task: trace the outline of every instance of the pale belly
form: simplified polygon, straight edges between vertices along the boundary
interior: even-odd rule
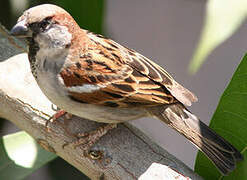
[[[40,87],[43,92],[48,98],[49,100],[57,106],[65,111],[83,118],[99,122],[110,123],[118,123],[126,121],[131,120],[137,119],[141,117],[147,116],[147,112],[143,109],[137,108],[118,108],[101,106],[90,104],[88,104],[77,102],[69,98],[66,93],[59,84],[57,77],[56,77],[51,73],[46,71],[45,73],[39,72],[38,75],[38,79],[37,81]]]

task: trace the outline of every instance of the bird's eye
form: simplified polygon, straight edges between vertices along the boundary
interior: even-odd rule
[[[51,17],[47,17],[49,18],[45,18],[44,20],[37,22],[35,22],[28,24],[28,27],[32,30],[34,34],[39,34],[37,33],[45,32],[52,23],[53,25],[52,19],[51,21]]]
[[[46,30],[47,26],[51,23],[50,18],[45,18],[47,19],[42,20],[39,24],[41,30],[44,31]]]

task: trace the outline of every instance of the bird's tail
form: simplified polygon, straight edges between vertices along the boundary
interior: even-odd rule
[[[223,138],[217,134],[195,116],[186,109],[185,106],[180,103],[170,105],[166,106],[160,106],[160,108],[155,108],[150,111],[152,114],[164,122],[184,136],[191,142],[209,158],[216,166],[220,170],[222,174],[226,175],[234,169],[237,161],[243,160],[243,157],[239,151]]]

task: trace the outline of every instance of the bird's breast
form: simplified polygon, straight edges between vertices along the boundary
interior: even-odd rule
[[[49,64],[50,61],[44,59],[42,71],[39,67],[37,70],[37,80],[38,84],[43,92],[48,98],[49,100],[60,108],[72,114],[76,115],[80,117],[99,122],[110,123],[117,123],[126,121],[140,118],[141,117],[146,116],[146,112],[144,109],[136,108],[120,108],[108,107],[101,105],[94,105],[94,104],[78,102],[70,98],[69,94],[68,94],[67,90],[61,82],[61,78],[58,72],[51,69],[54,68],[58,69],[58,65],[54,64]]]

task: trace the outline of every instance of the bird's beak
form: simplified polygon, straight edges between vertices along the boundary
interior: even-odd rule
[[[10,31],[11,35],[16,36],[21,38],[30,37],[31,37],[31,33],[28,27],[27,26],[26,21],[24,20],[19,21]]]

